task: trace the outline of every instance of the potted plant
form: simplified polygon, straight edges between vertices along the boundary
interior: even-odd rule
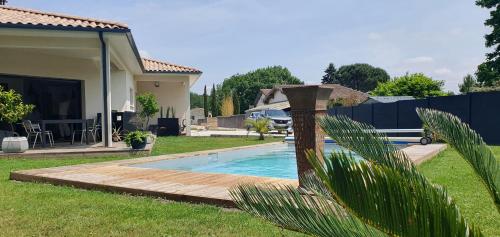
[[[0,122],[4,122],[9,124],[11,129],[11,135],[16,135],[13,124],[24,118],[28,114],[34,109],[34,105],[28,104],[24,104],[21,95],[13,90],[4,90],[0,85]],[[13,152],[25,152],[28,148],[28,142],[26,137],[13,137],[5,136],[1,141],[2,147],[2,151],[6,153]]]
[[[137,102],[139,103],[141,110],[139,114],[140,117],[146,120],[145,125],[143,128],[144,130],[148,130],[149,122],[151,117],[152,117],[159,112],[159,106],[155,96],[151,93],[148,93],[150,92],[139,95],[137,98]]]
[[[139,149],[144,149],[147,143],[147,139],[148,135],[146,132],[140,131],[134,131],[129,133],[125,136],[124,142],[125,141],[127,145],[133,147],[131,148],[136,150]]]
[[[178,136],[180,132],[179,120],[176,116],[174,107],[167,107],[166,113],[166,117],[164,119],[163,114],[163,108],[160,117],[159,119],[158,117],[158,128],[157,135],[160,136]]]

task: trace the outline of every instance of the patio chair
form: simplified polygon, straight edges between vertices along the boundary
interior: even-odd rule
[[[51,147],[54,146],[54,140],[53,136],[52,131],[48,130],[42,133],[41,126],[37,123],[33,123],[29,120],[25,120],[22,124],[27,134],[27,139],[30,140],[34,135],[33,147],[32,147],[34,150],[37,141],[40,136],[40,141],[46,137],[48,137],[49,141]]]
[[[97,141],[97,137],[98,133],[97,133],[100,129],[100,125],[97,118],[96,120],[95,118],[93,119],[88,119],[86,120],[86,124],[87,128],[85,129],[78,130],[74,130],[72,136],[72,140],[71,144],[74,144],[75,136],[77,133],[81,133],[81,143],[82,145],[85,138],[86,140],[87,133],[90,133],[91,137],[92,136],[94,143],[94,145]]]

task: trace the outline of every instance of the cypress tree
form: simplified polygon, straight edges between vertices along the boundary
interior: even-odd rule
[[[205,118],[208,117],[208,98],[206,84],[204,87],[203,100],[203,104],[204,114]]]
[[[212,116],[214,117],[218,116],[217,103],[217,98],[215,84],[214,84],[212,88],[211,95],[210,94],[211,104],[211,108]]]
[[[240,114],[241,110],[240,109],[240,99],[238,95],[237,91],[234,91],[233,95],[233,99],[234,113],[236,115]]]

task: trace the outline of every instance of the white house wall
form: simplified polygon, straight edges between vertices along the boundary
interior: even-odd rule
[[[94,117],[103,110],[101,83],[100,76],[100,64],[99,60],[86,59],[69,57],[65,57],[47,54],[43,54],[24,49],[0,49],[0,73],[24,76],[45,77],[57,79],[71,79],[84,81],[85,99],[85,110],[87,118]]]
[[[186,125],[189,125],[190,121],[190,108],[189,85],[189,78],[187,75],[185,78],[185,82],[179,81],[175,81],[171,82],[167,81],[159,81],[159,87],[156,87],[154,81],[137,81],[137,94],[141,94],[145,92],[149,92],[153,93],[156,97],[159,104],[163,107],[164,115],[166,115],[166,111],[168,107],[173,106],[175,110],[176,117],[178,117],[181,123],[186,118]],[[153,118],[150,124],[157,124],[157,119],[160,115],[159,114]]]
[[[133,76],[130,72],[123,70],[111,70],[111,93],[112,97],[111,102],[111,106],[112,110],[115,110],[120,112],[127,111],[134,111],[134,100],[131,101],[131,91],[133,94],[132,100],[135,96],[135,85],[134,81]]]

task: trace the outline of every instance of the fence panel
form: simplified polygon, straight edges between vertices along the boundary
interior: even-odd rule
[[[417,100],[405,100],[397,102],[398,104],[398,128],[405,129],[409,129],[420,128],[422,127],[422,123],[418,116],[416,112],[416,108],[426,108],[428,103],[427,99],[421,99]]]
[[[474,93],[470,94],[471,98],[471,123],[471,127],[482,136],[486,143],[491,144],[500,144],[500,92],[495,92],[493,93]]]
[[[469,100],[469,95],[458,95],[456,96],[450,96],[432,97],[428,98],[429,102],[429,108],[447,112],[455,115],[459,117],[463,121],[467,123],[470,121],[469,115],[470,117],[469,107],[470,109]]]
[[[352,118],[352,107],[338,107],[336,111],[337,113],[337,115],[344,115],[350,118]]]
[[[371,124],[379,129],[410,128],[421,128],[422,124],[415,110],[418,107],[428,107],[457,115],[463,121],[470,124],[471,128],[477,131],[484,139],[487,144],[500,144],[500,92],[485,92],[483,93],[472,93],[468,95],[433,97],[425,99],[415,100],[401,101],[393,103],[379,103],[371,105],[361,105],[354,107],[337,107],[328,111],[329,114],[342,114],[354,119],[354,120]]]
[[[372,116],[372,111],[373,109],[372,104],[367,104],[365,105],[361,105],[353,107],[353,120],[365,123],[372,124],[373,121]]]
[[[378,104],[373,104],[373,126],[378,129],[390,129],[397,128],[398,119],[397,104],[395,103],[376,103]]]

